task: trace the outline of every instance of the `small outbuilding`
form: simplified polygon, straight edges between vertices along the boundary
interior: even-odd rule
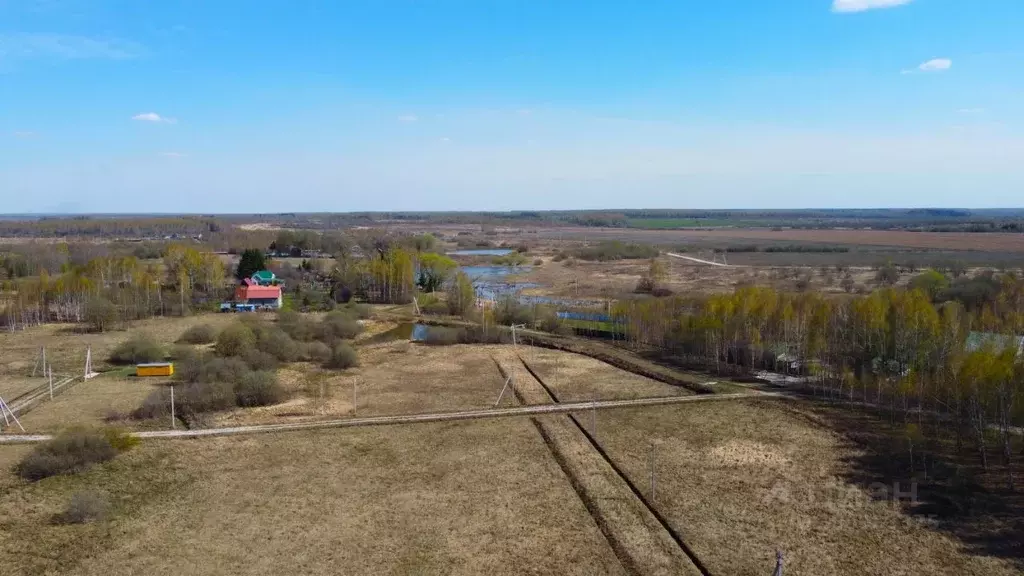
[[[161,362],[159,363],[148,363],[138,364],[136,367],[136,376],[141,377],[170,377],[174,374],[173,363],[165,362]]]

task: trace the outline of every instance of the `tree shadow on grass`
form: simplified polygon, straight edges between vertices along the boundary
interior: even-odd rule
[[[846,481],[869,490],[875,497],[894,500],[908,518],[954,537],[963,543],[968,553],[1005,559],[1024,571],[1024,490],[1019,480],[1024,474],[1020,444],[1015,445],[1013,471],[1019,482],[1014,492],[1008,488],[1008,469],[994,450],[990,452],[988,471],[982,468],[977,450],[972,450],[966,438],[962,450],[958,451],[947,422],[925,424],[926,437],[942,437],[918,442],[911,457],[910,444],[905,435],[905,425],[897,415],[892,423],[887,413],[882,414],[868,407],[815,403],[811,411],[850,443],[854,454],[847,459]]]

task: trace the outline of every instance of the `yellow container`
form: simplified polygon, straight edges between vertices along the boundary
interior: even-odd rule
[[[174,371],[172,363],[149,363],[145,364],[139,364],[136,368],[136,376],[141,377],[149,377],[153,376],[160,377],[167,377],[172,376]]]

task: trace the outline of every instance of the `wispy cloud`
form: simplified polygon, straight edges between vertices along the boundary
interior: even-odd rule
[[[943,72],[949,70],[952,66],[952,60],[947,58],[935,58],[922,63],[914,69],[904,70],[902,72],[903,74],[924,73]]]
[[[988,111],[984,108],[976,107],[974,108],[963,108],[959,110],[959,113],[967,115],[978,115],[986,113]]]
[[[908,4],[913,0],[834,0],[832,6],[833,12],[842,13],[853,13],[866,11],[875,9],[890,8]]]
[[[167,151],[169,152],[161,152],[160,155],[161,156],[169,158],[182,158],[187,156],[187,154],[180,152]]]
[[[16,138],[23,139],[35,138],[38,134],[32,131],[13,131],[11,134]]]
[[[147,112],[138,114],[132,117],[132,120],[156,123],[162,123],[173,124],[177,122],[177,120],[173,118],[164,117],[154,112]]]
[[[28,60],[41,59],[64,60],[101,59],[129,59],[143,54],[143,48],[138,44],[127,40],[69,35],[34,33],[17,33],[15,34],[0,34],[0,60]]]
[[[418,116],[414,114],[405,114],[398,117],[397,120],[404,123],[412,123],[418,121]]]

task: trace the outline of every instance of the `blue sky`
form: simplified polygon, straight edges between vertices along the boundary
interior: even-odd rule
[[[628,3],[599,0],[425,0],[307,1],[163,0],[0,0],[0,212],[246,212],[459,209],[714,208],[939,206],[1024,207],[1024,2],[1017,0],[654,0]]]

